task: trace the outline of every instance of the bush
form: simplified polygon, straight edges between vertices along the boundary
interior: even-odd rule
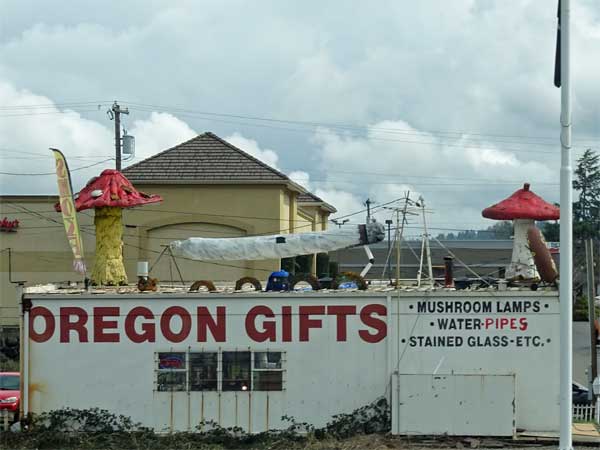
[[[337,415],[322,428],[316,429],[308,423],[300,422],[289,416],[283,416],[282,420],[289,423],[288,428],[251,434],[238,427],[223,427],[213,421],[205,421],[199,424],[194,432],[178,432],[167,434],[158,434],[127,417],[96,408],[84,410],[67,408],[38,415],[24,425],[24,432],[8,432],[0,433],[0,448],[43,449],[57,448],[70,449],[93,449],[97,448],[110,449],[144,449],[148,448],[165,449],[180,448],[195,449],[242,448],[263,448],[280,449],[301,448],[309,441],[328,439],[342,439],[357,435],[389,431],[391,426],[391,417],[389,405],[385,398],[381,398],[350,413]]]

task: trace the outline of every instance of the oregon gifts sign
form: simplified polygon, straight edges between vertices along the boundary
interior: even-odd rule
[[[52,311],[44,306],[34,306],[29,312],[29,336],[34,342],[41,343],[57,338],[60,343],[115,343],[124,342],[139,343],[163,341],[176,344],[186,341],[223,343],[239,341],[241,333],[252,342],[309,342],[317,330],[330,327],[323,322],[333,319],[335,328],[334,339],[338,342],[347,342],[351,333],[366,343],[377,343],[385,338],[387,331],[386,319],[387,307],[380,303],[350,304],[315,304],[274,306],[266,304],[253,305],[243,313],[239,308],[229,308],[224,305],[210,307],[204,306],[187,307],[182,305],[173,305],[159,311],[144,305],[129,307],[115,305],[86,308],[78,306],[62,306]]]

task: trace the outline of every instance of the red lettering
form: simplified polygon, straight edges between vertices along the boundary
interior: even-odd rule
[[[55,319],[53,314],[47,308],[40,306],[32,308],[29,313],[29,338],[35,342],[40,343],[48,341],[55,331]],[[44,331],[41,333],[37,333],[34,328],[34,322],[37,317],[42,317],[44,322]]]
[[[88,343],[88,333],[85,326],[87,322],[88,316],[87,312],[83,309],[79,307],[62,307],[60,310],[60,343],[70,343],[70,331],[74,331],[78,334],[78,343]],[[73,322],[69,321],[71,316],[76,316],[76,320]]]
[[[135,343],[150,342],[155,342],[155,326],[153,322],[145,322],[141,324],[142,333],[137,333],[135,326],[135,322],[138,317],[142,317],[149,320],[153,320],[154,316],[151,310],[145,307],[134,307],[127,315],[125,321],[125,330],[126,334],[131,341]]]
[[[486,324],[484,325],[486,329],[490,329],[489,328],[494,322],[495,321],[491,318],[486,318],[484,323]]]
[[[508,325],[509,322],[508,318],[501,318],[499,321],[499,329],[504,329],[505,326]]]
[[[519,319],[519,323],[520,325],[519,330],[523,331],[527,330],[528,326],[527,318],[521,318]]]
[[[226,342],[226,309],[223,305],[216,308],[217,314],[217,318],[215,322],[207,307],[197,307],[197,315],[198,323],[197,334],[198,342],[207,342],[207,330],[209,328],[215,342]]]
[[[282,306],[282,342],[292,342],[292,308],[289,306]]]
[[[108,333],[104,330],[113,330],[117,328],[118,324],[116,320],[105,320],[106,317],[118,317],[120,313],[120,307],[96,307],[93,309],[94,337],[94,342],[119,342],[119,332]]]
[[[363,324],[376,330],[376,333],[372,334],[367,330],[359,330],[359,335],[365,342],[376,343],[384,339],[387,333],[387,329],[386,322],[378,318],[372,316],[372,314],[376,314],[380,316],[386,316],[387,313],[385,305],[377,304],[370,304],[363,307],[360,313],[360,317]]]
[[[191,329],[191,317],[188,311],[182,307],[178,306],[173,306],[166,309],[161,316],[160,325],[161,331],[164,337],[171,342],[177,343],[181,342],[187,338]],[[178,316],[181,318],[182,324],[181,330],[177,333],[173,332],[171,328],[171,320],[173,316]]]
[[[299,306],[299,336],[301,342],[305,342],[309,341],[309,332],[310,328],[322,328],[322,323],[321,319],[310,319],[309,316],[318,314],[321,315],[325,314],[325,306]]]
[[[259,305],[250,309],[250,310],[246,316],[245,323],[246,332],[249,337],[256,342],[263,342],[268,340],[272,342],[276,341],[276,326],[274,321],[265,321],[262,325],[263,331],[258,331],[256,327],[255,320],[258,315],[263,315],[268,318],[272,318],[275,316],[271,308],[263,305]]]
[[[339,342],[345,342],[347,339],[347,316],[350,315],[356,314],[356,306],[331,305],[327,307],[327,315],[336,315],[336,340]]]

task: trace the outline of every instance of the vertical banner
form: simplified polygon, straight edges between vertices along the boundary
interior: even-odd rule
[[[70,174],[66,160],[61,151],[56,149],[52,149],[55,158],[57,178],[59,194],[59,202],[68,241],[74,254],[73,268],[77,272],[85,276],[86,270],[83,253],[83,246],[80,232],[77,220],[75,204],[74,203]]]

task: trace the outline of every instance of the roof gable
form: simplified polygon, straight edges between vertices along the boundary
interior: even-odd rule
[[[210,132],[207,132],[185,142],[132,165],[121,171],[134,183],[201,183],[244,182],[289,183],[290,179],[284,174],[266,164]]]

